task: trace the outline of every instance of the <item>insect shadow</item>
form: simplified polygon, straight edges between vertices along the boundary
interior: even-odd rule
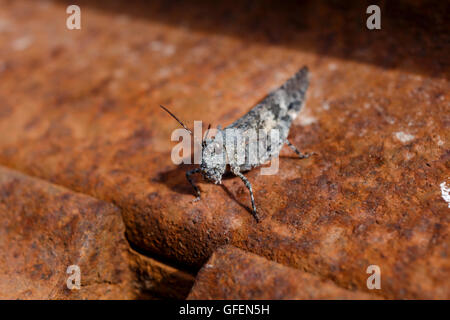
[[[186,179],[185,176],[185,172],[195,167],[194,165],[186,164],[180,164],[172,169],[160,172],[153,180],[154,181],[165,185],[173,191],[177,193],[182,194],[192,195],[192,187]],[[244,209],[251,213],[252,209],[243,202],[239,201],[236,196],[228,187],[221,183],[220,186],[231,199]],[[236,178],[232,173],[228,172],[223,175],[223,180],[227,181]],[[200,176],[196,178],[196,182],[201,184],[203,179]]]

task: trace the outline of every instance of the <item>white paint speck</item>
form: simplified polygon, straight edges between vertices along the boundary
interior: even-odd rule
[[[174,45],[161,42],[162,41],[152,41],[149,46],[152,51],[159,52],[165,56],[170,56],[174,54],[176,50],[176,48]]]
[[[440,136],[437,136],[438,142],[437,141],[438,146],[443,146],[444,145],[444,141],[442,140]]]
[[[447,202],[449,209],[450,207],[450,186],[448,187],[446,186],[446,182],[442,182],[440,185],[442,198]]]
[[[297,118],[299,119],[298,121],[301,126],[307,126],[317,122],[317,118],[311,115],[304,114],[306,115],[301,115]]]
[[[322,105],[322,109],[325,110],[329,110],[330,108],[330,106],[328,102],[324,102]]]
[[[331,71],[335,71],[337,69],[337,65],[334,63],[329,63],[328,65],[328,69]]]
[[[406,143],[412,141],[415,137],[416,136],[400,131],[399,132],[395,132],[394,135],[397,139],[403,143]]]
[[[31,37],[26,36],[17,39],[12,42],[12,48],[17,51],[22,51],[26,49],[32,44],[33,40]]]

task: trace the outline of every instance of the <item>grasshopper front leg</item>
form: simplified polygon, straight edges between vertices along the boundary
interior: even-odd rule
[[[195,202],[200,200],[201,198],[201,194],[200,190],[195,184],[192,180],[191,175],[196,173],[200,173],[201,171],[201,169],[200,168],[196,168],[186,172],[186,177],[188,181],[192,186],[194,189],[197,196],[194,201]]]
[[[238,172],[234,172],[235,175],[241,178],[241,180],[242,180],[249,191],[251,199],[252,209],[252,213],[257,222],[261,221],[260,220],[260,219],[257,212],[255,203],[254,199],[254,195],[252,189],[251,183],[249,181],[242,173]]]

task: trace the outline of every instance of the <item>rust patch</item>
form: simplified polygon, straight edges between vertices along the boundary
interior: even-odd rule
[[[377,299],[377,297],[366,293],[342,289],[331,282],[293,268],[287,267],[253,254],[241,250],[231,246],[226,246],[218,249],[201,269],[198,274],[188,299],[198,299],[255,300],[260,299],[267,300],[296,299],[300,300],[319,299]]]
[[[58,187],[37,179],[31,178],[11,170],[0,167],[0,214],[3,218],[0,221],[0,295],[2,299],[124,299],[131,298],[130,282],[132,275],[128,268],[126,251],[128,246],[124,237],[124,226],[121,220],[120,211],[115,207],[105,202]],[[68,290],[66,283],[69,276],[66,271],[70,265],[77,265],[80,269],[81,290]]]

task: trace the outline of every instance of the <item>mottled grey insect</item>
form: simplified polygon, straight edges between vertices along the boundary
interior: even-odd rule
[[[191,175],[195,173],[201,173],[204,178],[217,184],[221,182],[223,175],[228,171],[241,178],[250,193],[252,208],[252,213],[256,220],[260,220],[256,208],[252,186],[248,180],[242,173],[257,167],[277,156],[285,143],[301,158],[307,158],[312,154],[303,154],[292,144],[287,139],[292,122],[298,114],[305,100],[305,96],[309,83],[307,67],[304,67],[280,87],[267,96],[246,114],[234,122],[223,130],[219,127],[214,138],[208,138],[209,127],[202,144],[202,159],[200,167],[186,172],[186,178],[193,187],[197,196],[196,200],[200,199],[200,190],[191,179]],[[278,131],[278,138],[274,141],[261,138],[261,133],[265,136],[274,130]],[[165,107],[160,106],[173,117],[192,135],[191,131]],[[245,162],[239,161],[239,152],[245,152]],[[257,156],[250,157],[251,150],[258,150]],[[255,131],[260,133],[255,135]]]

